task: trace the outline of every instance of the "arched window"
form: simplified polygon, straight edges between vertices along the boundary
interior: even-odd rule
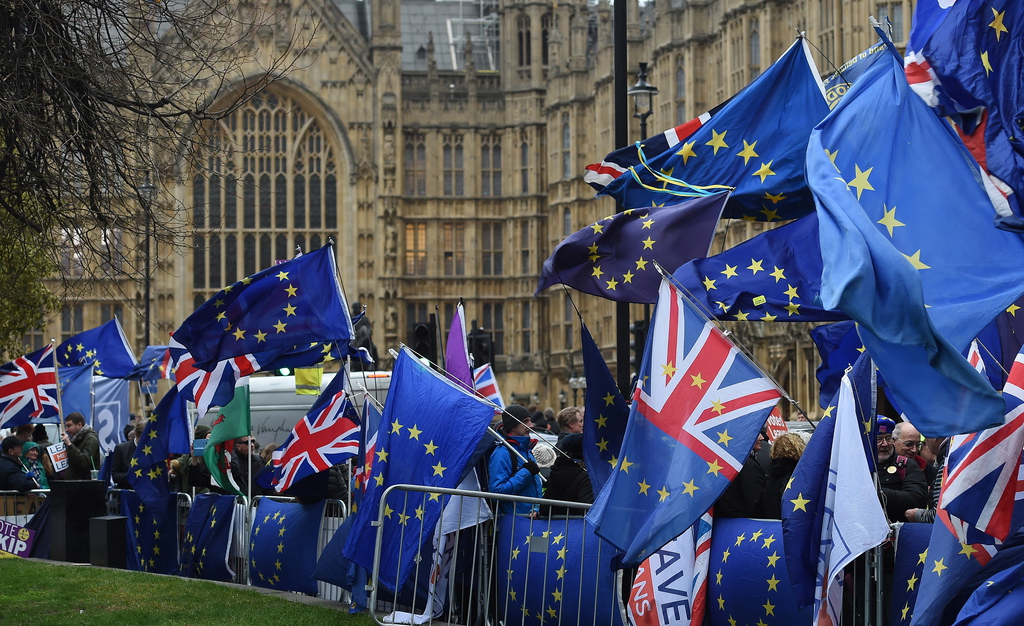
[[[562,122],[562,153],[561,151],[562,160],[563,178],[572,178],[571,137],[570,115],[567,112],[562,114],[561,118]]]
[[[272,265],[276,260],[293,258],[294,244],[304,245],[311,235],[306,229],[317,229],[317,243],[331,236],[337,239],[339,229],[346,228],[345,218],[341,216],[341,182],[344,178],[338,170],[335,143],[329,140],[326,124],[291,97],[267,90],[224,119],[210,124],[205,128],[212,150],[200,161],[206,167],[192,177],[193,223],[198,232],[193,245],[193,288],[202,291],[196,297],[212,295],[212,291]],[[217,147],[234,147],[231,153],[218,151]]]
[[[524,15],[519,17],[517,21],[518,64],[519,67],[528,67],[531,63],[531,34],[530,30],[531,26],[529,17]]]
[[[677,123],[681,123],[686,120],[685,111],[686,87],[685,56],[679,55],[676,59],[675,93],[676,119]]]
[[[750,53],[751,79],[755,78],[759,74],[760,68],[760,49],[759,26],[759,20],[755,18],[751,21],[750,40]]]
[[[526,195],[530,190],[529,180],[530,182],[529,171],[529,147],[527,142],[523,141],[521,144],[520,155],[521,192]]]
[[[551,13],[548,13],[542,16],[541,29],[542,45],[541,52],[542,66],[549,66],[549,35],[552,27],[553,17]]]

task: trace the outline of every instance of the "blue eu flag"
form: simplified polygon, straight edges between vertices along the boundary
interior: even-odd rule
[[[185,527],[185,534],[181,552],[179,576],[211,580],[232,581],[234,574],[229,563],[230,540],[232,536],[235,511],[235,496],[206,493],[197,495],[190,508]]]
[[[819,403],[822,408],[826,408],[839,390],[840,382],[848,367],[852,366],[864,350],[854,322],[850,321],[842,321],[837,323],[818,326],[810,331],[811,338],[818,350],[821,360],[816,370],[816,378],[820,384]]]
[[[120,494],[120,513],[126,517],[127,543],[127,568],[130,570],[173,575],[178,573],[177,529],[176,504],[177,494],[165,494],[154,500],[144,501],[137,493],[124,489]]]
[[[544,264],[537,288],[538,293],[549,286],[561,283],[583,292],[617,301],[654,303],[661,278],[654,263],[672,270],[692,259],[707,255],[720,216],[728,194],[720,194],[641,209],[630,209],[601,219],[569,236],[559,244]]]
[[[713,117],[686,139],[661,154],[646,154],[646,166],[634,166],[606,186],[602,193],[615,197],[623,206],[631,208],[663,204],[672,197],[695,195],[694,185],[700,191],[735,188],[722,217],[774,221],[792,219],[812,212],[811,197],[804,178],[804,156],[810,131],[829,111],[806,40],[799,38],[780,59],[717,111]]]
[[[1024,292],[1024,244],[1017,235],[992,228],[993,211],[969,156],[950,129],[909,89],[899,60],[886,54],[870,67],[826,119],[813,130],[807,152],[807,178],[817,202],[823,265],[821,299],[825,308],[838,308],[858,322],[862,340],[906,415],[926,436],[942,436],[983,429],[1003,422],[1003,402],[985,379],[958,353],[979,331]]]
[[[209,370],[215,367],[217,362],[241,355],[252,354],[327,340],[347,343],[353,336],[353,327],[337,274],[333,246],[326,246],[318,250],[264,270],[224,288],[187,318],[174,334],[174,338],[190,352],[198,367]]]
[[[56,352],[59,366],[93,363],[95,375],[113,378],[127,378],[136,367],[136,359],[117,318],[115,318],[100,326],[73,336],[59,345]]]
[[[425,543],[431,540],[445,500],[437,493],[395,491],[384,501],[384,493],[390,485],[405,484],[450,488],[457,487],[464,470],[494,414],[493,407],[450,380],[433,372],[418,361],[407,348],[403,348],[396,361],[375,447],[373,466],[367,481],[366,491],[344,548],[344,557],[363,567],[372,570],[378,521],[383,527],[383,541],[380,556],[380,582],[391,591],[399,590],[416,567],[414,560]],[[452,420],[457,415],[458,427],[452,428]]]
[[[760,234],[715,256],[693,260],[674,271],[674,276],[693,299],[700,303],[706,315],[724,320],[779,322],[835,321],[849,319],[845,312],[823,309],[818,298],[821,287],[822,264],[818,236],[818,218],[813,214]]]
[[[179,394],[176,387],[172,387],[167,393],[150,416],[138,441],[136,449],[129,466],[128,480],[139,497],[148,505],[156,508],[155,504],[169,493],[166,471],[166,462],[172,454],[187,454],[190,450],[189,422],[185,398]]]
[[[307,504],[279,502],[263,496],[254,514],[250,537],[249,564],[249,579],[254,586],[312,594],[317,594],[317,582],[311,575],[316,563],[319,528],[322,520],[325,503]]]
[[[583,439],[583,453],[594,494],[598,493],[611,475],[619,453],[629,416],[629,409],[597,346],[585,325],[581,323],[581,338],[584,369],[586,381]]]

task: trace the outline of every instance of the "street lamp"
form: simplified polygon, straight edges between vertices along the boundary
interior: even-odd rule
[[[658,89],[647,81],[647,71],[648,63],[642,61],[639,65],[638,81],[634,85],[627,90],[627,95],[632,96],[634,104],[634,110],[633,117],[638,119],[640,123],[640,136],[641,140],[647,138],[647,120],[653,113],[653,97],[659,93]]]
[[[573,405],[578,407],[577,395],[580,390],[586,390],[587,385],[585,376],[578,376],[575,370],[571,374],[568,382],[573,394]]]
[[[558,395],[560,403],[560,408],[563,409],[566,407],[567,395],[564,389],[559,391]]]
[[[150,346],[150,327],[151,307],[150,300],[151,278],[150,255],[150,225],[152,206],[155,200],[156,188],[151,182],[148,173],[138,188],[140,197],[144,204],[143,208],[144,212],[144,313],[145,320],[144,331],[144,348]]]

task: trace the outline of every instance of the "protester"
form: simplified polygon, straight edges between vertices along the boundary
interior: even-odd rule
[[[24,443],[30,441],[35,429],[35,425],[30,424],[18,425],[13,434],[15,436]]]
[[[264,489],[255,483],[254,479],[265,466],[263,459],[259,455],[258,451],[259,445],[251,435],[235,439],[234,450],[231,455],[231,463],[230,467],[231,475],[239,490],[244,494],[260,495],[264,494]],[[252,479],[251,491],[249,485]]]
[[[893,433],[895,429],[895,422],[888,417],[878,416],[876,420],[877,426],[877,472],[881,488],[882,503],[890,522],[905,520],[907,510],[913,508],[924,508],[927,502],[927,485],[924,474],[916,462],[896,454],[893,443]]]
[[[111,466],[111,476],[114,482],[115,488],[124,489],[134,489],[128,480],[128,475],[131,465],[131,461],[137,446],[137,441],[146,426],[144,420],[128,425],[131,429],[127,434],[127,440],[116,445],[112,453]]]
[[[23,448],[23,442],[13,435],[5,438],[0,446],[0,490],[14,490],[23,492],[39,488],[38,484],[30,475],[25,472],[20,459]]]
[[[561,449],[564,454],[558,456],[553,465],[544,496],[545,499],[587,503],[593,503],[594,497],[592,485],[586,469],[583,454],[583,438],[581,434],[570,434],[563,440]],[[585,515],[586,508],[577,508],[550,506],[545,505],[541,510],[541,515]]]
[[[924,441],[918,430],[908,421],[904,420],[896,425],[893,431],[893,443],[896,454],[903,456],[917,463],[925,475],[926,484],[931,485],[936,476],[938,469],[929,463],[920,453],[924,446]]]
[[[24,443],[21,455],[21,463],[26,473],[30,475],[38,484],[40,489],[49,489],[49,476],[53,476],[53,469],[44,451],[35,442],[29,441]]]
[[[202,452],[197,452],[193,442],[193,450],[191,455],[183,455],[176,460],[180,467],[185,469],[180,471],[181,483],[180,488],[182,492],[191,494],[193,489],[197,494],[211,491],[211,474],[206,465]],[[212,432],[210,427],[202,424],[196,426],[194,433],[194,441],[207,440]],[[218,489],[218,492],[224,492]]]
[[[37,424],[34,428],[32,439],[45,453],[46,448],[51,445],[45,425],[41,424]]]
[[[521,405],[513,404],[506,408],[502,414],[502,430],[508,444],[527,460],[524,462],[503,445],[497,443],[492,451],[488,462],[489,478],[489,491],[496,493],[541,498],[541,480],[539,476],[540,469],[531,451],[534,444],[528,436],[531,413]],[[536,505],[525,503],[514,503],[502,501],[498,506],[499,514],[515,513],[521,515],[535,515],[538,509]]]
[[[802,437],[795,433],[783,433],[777,438],[771,447],[770,457],[771,461],[766,484],[761,502],[761,517],[768,519],[782,519],[782,497],[797,464],[805,449],[806,445]]]
[[[560,446],[565,437],[571,434],[578,434],[583,432],[583,410],[579,407],[571,406],[561,410],[555,418],[558,425],[558,443]]]
[[[259,454],[265,465],[272,464],[273,454],[279,447],[279,444],[275,442],[272,442],[262,449]]]
[[[760,503],[767,480],[767,472],[757,457],[767,437],[763,429],[759,434],[739,473],[726,490],[719,498],[714,505],[714,514],[718,517],[741,518],[756,518],[760,512]]]
[[[929,500],[929,508],[916,508],[908,509],[905,513],[906,520],[910,522],[927,523],[933,523],[938,505],[941,488],[942,474],[941,470],[948,452],[949,438],[927,438],[923,449],[924,455],[932,459],[931,465],[938,469],[930,485]]]
[[[68,468],[63,478],[67,480],[91,480],[91,471],[100,469],[101,463],[99,448],[99,441],[96,433],[86,422],[82,413],[74,412],[65,417],[65,432],[61,437],[67,449],[68,461]]]

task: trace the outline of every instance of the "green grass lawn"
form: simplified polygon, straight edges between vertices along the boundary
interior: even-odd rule
[[[27,561],[19,558],[0,558],[0,623],[45,626],[51,624],[128,624],[150,626],[173,624],[177,626],[221,624],[282,624],[309,625],[322,624],[364,626],[375,624],[368,615],[349,616],[346,611],[317,606],[309,606],[262,594],[254,590],[237,589],[204,581],[118,570]]]

